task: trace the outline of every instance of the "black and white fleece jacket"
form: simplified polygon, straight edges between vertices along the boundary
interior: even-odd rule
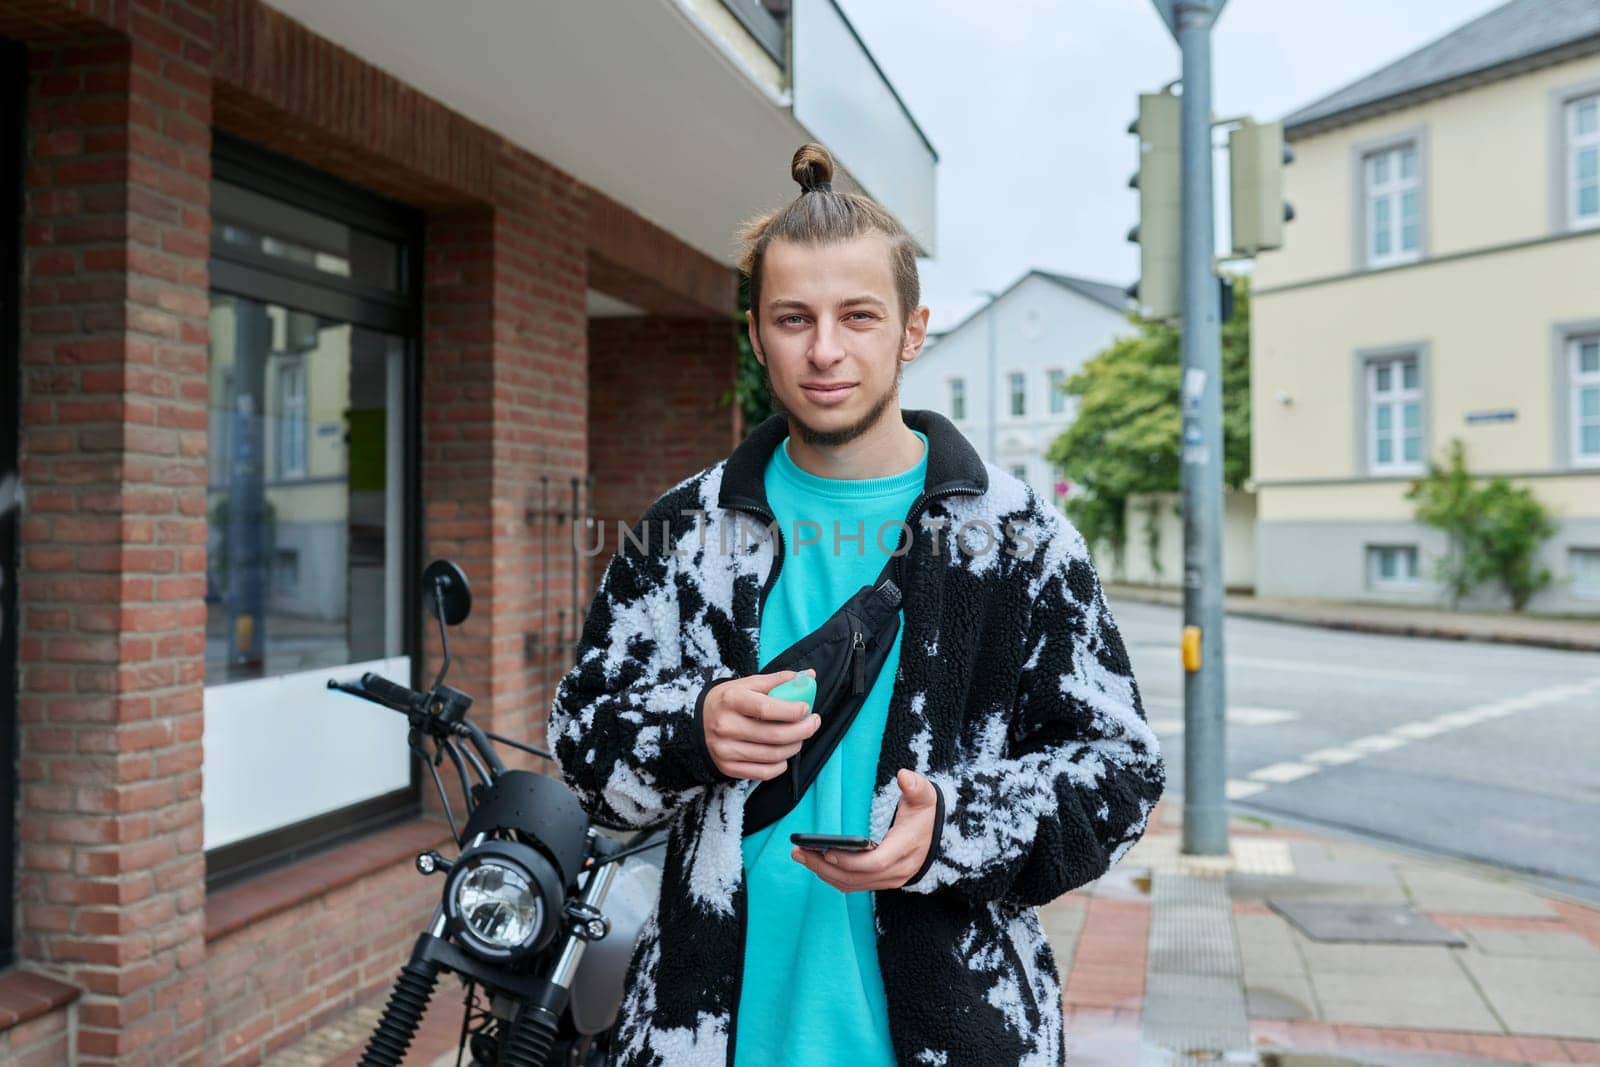
[[[1035,908],[1104,874],[1140,837],[1166,782],[1157,740],[1147,724],[1128,657],[1079,534],[1020,480],[983,462],[950,421],[935,413],[904,411],[905,422],[930,439],[925,488],[908,517],[910,548],[899,562],[904,631],[877,771],[870,825],[875,838],[888,830],[900,795],[895,772],[906,766],[930,778],[942,794],[934,854],[920,875],[901,889],[875,893],[876,932],[897,1062],[961,1067],[1061,1064],[1065,1057],[1060,979]],[[699,716],[705,691],[718,680],[754,674],[777,650],[758,649],[760,614],[785,550],[785,538],[759,535],[773,520],[764,495],[764,465],[788,431],[775,415],[721,461],[665,492],[634,529],[647,551],[627,542],[609,562],[587,618],[576,665],[558,686],[549,731],[562,775],[596,821],[619,829],[670,825],[660,901],[634,950],[618,1029],[616,1062],[624,1067],[688,1067],[732,1064],[747,912],[741,846],[744,805],[756,783],[723,776],[709,757]]]

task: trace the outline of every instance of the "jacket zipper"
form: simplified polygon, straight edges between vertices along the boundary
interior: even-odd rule
[[[860,696],[865,690],[865,668],[866,650],[864,634],[858,627],[856,619],[851,615],[850,619],[852,635],[851,661],[853,673],[853,681],[852,696]]]
[[[765,604],[776,583],[786,552],[782,531],[776,521],[775,515],[768,509],[753,505],[729,508],[764,520],[769,528],[775,530],[776,540],[773,566],[758,596],[755,624],[758,642],[760,621],[764,613]],[[739,1009],[742,996],[745,945],[748,934],[748,888],[746,884],[746,904],[741,917],[741,928],[739,932],[739,946],[733,976],[733,993],[728,1028],[726,1067],[734,1067]],[[755,666],[759,669],[759,647]]]
[[[939,490],[919,496],[913,504],[904,524],[910,529],[910,537],[914,541],[917,521],[926,508],[933,500],[947,496],[981,496],[983,491],[973,487],[962,486]],[[903,573],[903,562],[906,555],[896,555],[893,562],[893,578],[897,586],[897,593],[905,588]],[[901,543],[897,542],[896,551],[903,547]]]

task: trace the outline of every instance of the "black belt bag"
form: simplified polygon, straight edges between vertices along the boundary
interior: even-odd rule
[[[819,627],[773,657],[759,672],[765,674],[786,670],[816,669],[817,694],[812,708],[823,720],[816,733],[802,743],[801,751],[789,760],[787,769],[781,776],[760,783],[748,796],[742,833],[749,835],[774,824],[795,807],[852,724],[883,667],[899,631],[901,592],[889,575],[895,561],[892,557],[874,583],[862,587]]]

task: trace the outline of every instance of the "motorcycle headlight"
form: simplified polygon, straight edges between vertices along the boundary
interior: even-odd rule
[[[564,894],[554,867],[536,850],[516,842],[490,841],[469,849],[453,867],[445,889],[445,905],[450,924],[465,947],[480,957],[502,962],[516,960],[541,950],[557,933]]]

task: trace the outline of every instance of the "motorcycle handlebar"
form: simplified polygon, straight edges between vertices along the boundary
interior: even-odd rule
[[[425,699],[425,695],[372,672],[366,672],[361,676],[360,683],[362,688],[376,700],[397,710],[410,711],[419,709]]]
[[[413,725],[442,737],[452,735],[465,738],[486,765],[497,775],[505,773],[506,767],[490,742],[490,736],[468,719],[448,726],[426,714],[424,706],[428,696],[373,673],[363,673],[357,685],[330,679],[327,683],[328,688],[342,691],[412,717]],[[549,753],[493,735],[497,739],[549,758]]]

